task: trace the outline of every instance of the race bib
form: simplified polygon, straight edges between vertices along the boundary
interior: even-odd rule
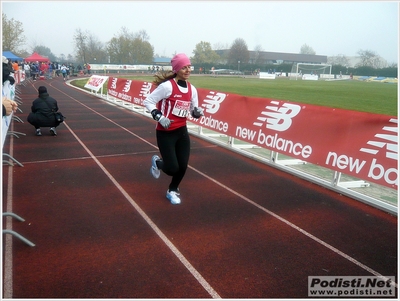
[[[177,100],[172,111],[172,114],[179,117],[185,117],[187,116],[190,109],[190,102],[186,101],[181,101]]]

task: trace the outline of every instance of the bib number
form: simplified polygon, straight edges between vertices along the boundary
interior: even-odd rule
[[[185,117],[187,116],[190,109],[190,102],[184,101],[176,101],[174,107],[172,111],[172,114],[179,117]]]

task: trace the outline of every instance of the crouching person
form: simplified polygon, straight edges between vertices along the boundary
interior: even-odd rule
[[[42,135],[41,131],[41,127],[50,127],[50,135],[57,136],[56,128],[61,122],[57,121],[55,115],[59,108],[57,102],[54,98],[50,97],[45,86],[40,86],[38,89],[39,96],[33,101],[30,114],[28,116],[27,120],[30,124],[34,126],[36,130],[35,133],[38,137]]]

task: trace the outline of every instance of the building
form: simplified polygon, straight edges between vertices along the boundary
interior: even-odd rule
[[[321,63],[326,64],[328,60],[328,57],[323,55],[302,54],[286,53],[275,52],[253,51],[249,51],[249,62],[247,63],[254,64],[262,65],[275,64],[282,64],[305,63],[309,63],[316,64]],[[222,58],[227,58],[229,54],[229,49],[225,50],[216,50],[215,52]],[[227,63],[227,59],[225,59],[223,63]]]
[[[171,65],[171,58],[163,57],[155,57],[153,60],[154,65],[168,66]]]

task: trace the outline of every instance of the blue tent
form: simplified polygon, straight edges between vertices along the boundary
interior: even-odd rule
[[[1,54],[9,60],[13,61],[18,60],[16,61],[21,61],[24,59],[22,58],[17,56],[11,52],[9,51],[3,51],[3,54]]]

